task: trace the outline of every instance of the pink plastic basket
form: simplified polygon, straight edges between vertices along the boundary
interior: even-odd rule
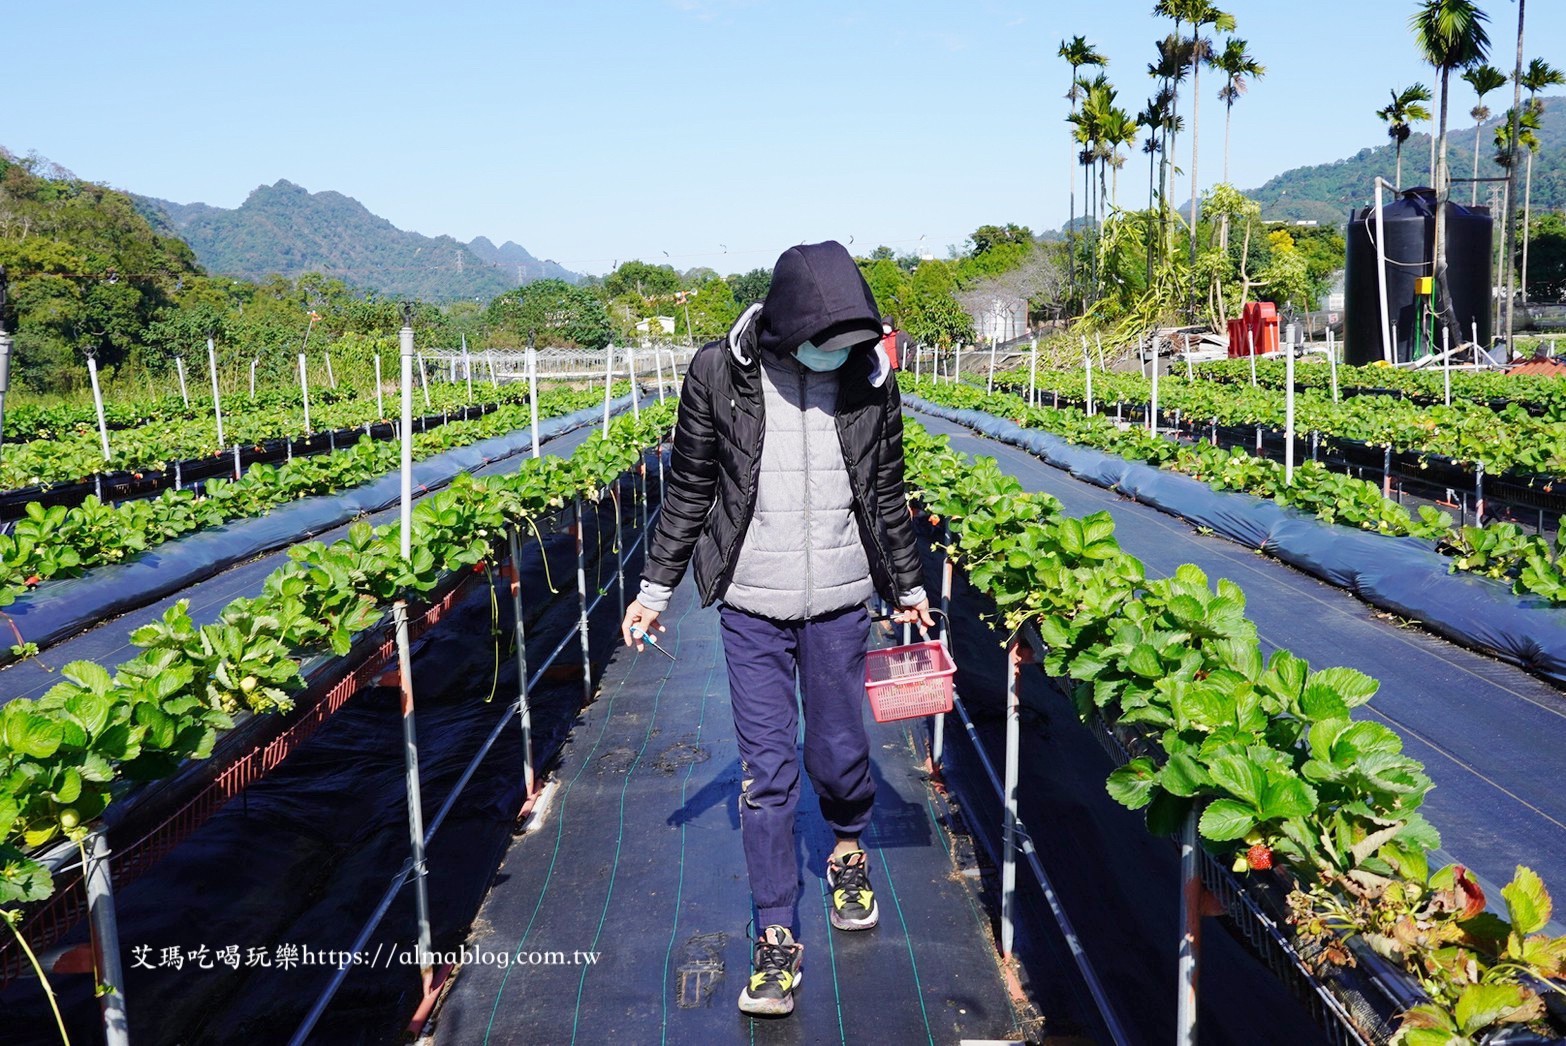
[[[934,640],[914,644],[867,651],[865,667],[865,683],[874,719],[883,723],[952,711],[954,665],[942,644]]]

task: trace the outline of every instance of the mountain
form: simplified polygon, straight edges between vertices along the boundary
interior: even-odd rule
[[[332,191],[314,193],[285,180],[256,188],[236,210],[199,203],[183,204],[146,197],[134,196],[137,207],[155,227],[164,228],[186,241],[209,272],[258,280],[273,273],[294,277],[314,270],[386,296],[435,301],[476,298],[486,300],[517,286],[519,264],[525,281],[547,274],[573,281],[581,278],[552,263],[538,261],[513,242],[499,249],[481,237],[468,246],[449,236],[429,237],[398,229],[351,197]]]
[[[1376,175],[1392,180],[1396,171],[1395,151],[1391,143],[1380,147],[1362,149],[1351,158],[1288,170],[1255,189],[1245,190],[1245,195],[1261,203],[1264,220],[1312,220],[1327,224],[1344,224],[1351,209],[1372,203]],[[1532,210],[1566,209],[1566,98],[1541,98],[1546,106],[1538,135],[1541,150],[1533,158]],[[1453,179],[1453,198],[1465,204],[1471,197],[1469,185],[1458,180],[1472,176],[1476,126],[1448,126],[1448,161]],[[1413,134],[1402,146],[1403,185],[1410,187],[1430,184],[1430,134]],[[1494,131],[1506,118],[1503,103],[1491,107],[1496,114],[1480,128],[1479,177],[1504,177],[1504,171],[1494,161]],[[1478,202],[1482,207],[1488,200],[1489,183],[1480,183]],[[1293,146],[1302,150],[1309,147],[1308,131]],[[1518,191],[1521,195],[1523,169],[1520,164]]]
[[[510,240],[498,248],[487,237],[479,236],[466,245],[471,252],[485,262],[513,273],[517,282],[523,283],[545,278],[561,279],[569,283],[576,283],[583,279],[581,275],[570,271],[551,260],[539,261],[523,247]]]

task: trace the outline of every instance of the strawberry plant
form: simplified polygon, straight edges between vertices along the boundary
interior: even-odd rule
[[[290,561],[266,578],[261,595],[231,602],[212,624],[196,626],[184,600],[130,636],[141,652],[113,674],[91,662],[73,662],[61,671],[62,681],[39,700],[16,699],[0,707],[0,914],[15,930],[16,904],[45,899],[53,889],[49,874],[27,852],[64,836],[78,841],[126,782],[168,776],[186,760],[210,756],[218,733],[232,726],[234,712],[286,712],[304,684],[299,662],[319,653],[346,654],[355,636],[382,619],[392,600],[431,590],[448,571],[468,568],[487,556],[509,526],[531,525],[574,497],[598,494],[606,481],[634,466],[646,446],[660,439],[672,420],[674,402],[614,422],[609,438],[595,437],[585,459],[528,458],[515,473],[477,478],[466,476],[421,502],[414,514],[411,561],[403,560],[397,526],[356,524],[340,542],[307,542],[290,550]],[[35,537],[62,525],[66,517],[49,511],[38,517]]]
[[[1440,845],[1439,835],[1419,811],[1432,782],[1390,727],[1350,717],[1377,689],[1376,681],[1352,668],[1315,669],[1285,649],[1264,660],[1239,587],[1185,564],[1170,577],[1146,581],[1139,563],[1117,548],[1109,519],[1093,516],[1067,527],[1056,502],[1031,500],[988,459],[968,459],[909,424],[906,438],[910,499],[943,520],[953,536],[945,550],[994,601],[1009,629],[1034,623],[1046,647],[1043,670],[1068,683],[1080,715],[1138,735],[1155,753],[1134,758],[1111,774],[1105,787],[1124,806],[1145,810],[1149,831],[1167,835],[1195,812],[1200,836],[1211,850],[1232,855],[1236,872],[1264,871],[1282,863],[1302,885],[1289,899],[1299,940],[1320,965],[1354,961],[1342,938],[1359,932],[1422,982],[1431,1002],[1404,1015],[1403,1042],[1463,1041],[1504,1024],[1534,1022],[1543,1014],[1530,979],[1561,975],[1566,944],[1536,936],[1550,915],[1542,884],[1522,871],[1506,891],[1511,924],[1484,910],[1483,896],[1460,869],[1427,877],[1427,853]]]

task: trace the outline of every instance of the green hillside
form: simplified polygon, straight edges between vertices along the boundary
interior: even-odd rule
[[[138,211],[128,195],[77,178],[68,171],[38,157],[18,158],[0,147],[0,266],[6,273],[7,302],[3,316],[7,329],[14,333],[12,384],[37,387],[54,385],[56,374],[71,374],[84,381],[84,352],[91,351],[110,366],[119,361],[136,345],[148,324],[172,303],[184,286],[201,279],[194,252],[177,237],[161,234]]]
[[[258,280],[274,273],[291,278],[315,271],[385,296],[430,301],[489,299],[517,286],[515,264],[500,268],[450,236],[430,237],[400,230],[350,197],[331,191],[313,193],[283,179],[272,185],[257,187],[239,208],[230,210],[202,204],[182,204],[136,196],[137,205],[148,218],[186,240],[202,264],[212,273]]]
[[[1345,223],[1350,209],[1367,205],[1373,197],[1373,181],[1377,174],[1392,182],[1396,167],[1392,144],[1362,150],[1352,157],[1330,163],[1294,168],[1244,193],[1261,204],[1265,220],[1310,220],[1335,224]],[[1532,205],[1535,210],[1566,209],[1566,98],[1544,98],[1545,112],[1538,136],[1542,146],[1533,161]],[[1430,185],[1430,134],[1416,133],[1402,145],[1404,186]],[[1475,125],[1457,126],[1448,127],[1449,163],[1453,179],[1471,177],[1474,153]],[[1504,120],[1505,110],[1493,105],[1499,112],[1480,129],[1480,178],[1504,176],[1504,171],[1494,161],[1494,130]],[[1467,184],[1454,182],[1453,197],[1464,203],[1470,198]],[[1479,204],[1487,203],[1487,185],[1479,185]],[[1308,146],[1308,138],[1297,139],[1298,147]]]

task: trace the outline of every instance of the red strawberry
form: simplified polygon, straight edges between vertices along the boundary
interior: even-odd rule
[[[33,588],[40,584],[42,579],[38,574],[33,574],[24,580],[24,585],[29,588]]]
[[[1246,855],[1247,862],[1252,870],[1264,871],[1273,867],[1273,851],[1263,843],[1258,843],[1249,848]]]

